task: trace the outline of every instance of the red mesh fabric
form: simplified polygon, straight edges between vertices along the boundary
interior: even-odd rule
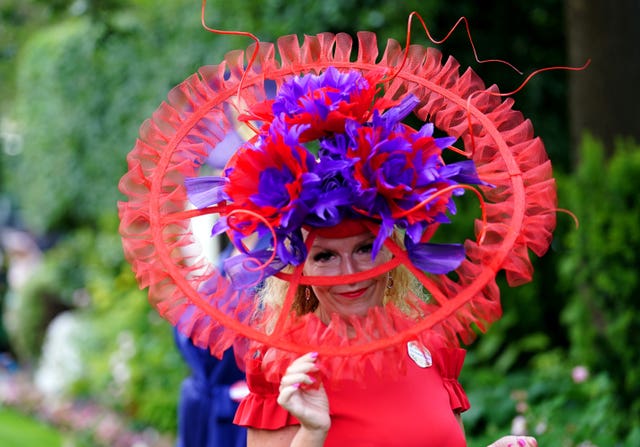
[[[250,291],[235,292],[204,255],[193,235],[191,219],[201,212],[188,210],[183,179],[197,174],[205,160],[236,124],[229,116],[266,97],[264,81],[269,79],[279,85],[288,77],[332,67],[394,73],[404,56],[402,46],[391,40],[379,58],[375,34],[359,32],[357,56],[354,61],[350,36],[325,33],[306,37],[301,46],[296,36],[281,37],[276,45],[261,43],[257,60],[245,74],[244,67],[255,47],[228,53],[221,65],[203,67],[170,92],[167,101],[141,126],[139,139],[128,157],[129,169],[118,186],[128,199],[119,205],[123,246],[141,287],[149,287],[149,300],[162,316],[218,356],[231,345],[249,339],[272,347],[272,365],[280,373],[292,358],[309,351],[319,351],[323,368],[330,368],[332,378],[360,375],[368,364],[381,373],[388,371],[394,355],[401,355],[405,342],[436,330],[456,346],[459,338],[468,344],[474,337],[473,324],[484,330],[501,316],[499,291],[494,278],[503,269],[510,286],[530,281],[533,271],[528,250],[540,256],[548,249],[555,223],[556,197],[551,167],[541,140],[533,136],[532,124],[513,109],[513,100],[498,98],[496,86],[487,89],[477,75],[469,69],[460,75],[458,64],[452,57],[443,62],[439,50],[411,45],[405,65],[386,86],[386,96],[397,98],[411,92],[421,100],[415,114],[461,141],[476,165],[480,178],[495,187],[481,187],[486,202],[487,224],[476,223],[476,236],[484,230],[485,238],[479,245],[471,236],[465,243],[467,257],[453,275],[418,275],[433,299],[428,303],[418,302],[409,316],[392,306],[372,309],[366,318],[353,318],[348,323],[356,329],[356,337],[348,336],[346,322],[336,318],[328,327],[311,314],[299,318],[285,310],[272,334],[252,323],[255,305]],[[406,255],[395,258],[407,264]]]

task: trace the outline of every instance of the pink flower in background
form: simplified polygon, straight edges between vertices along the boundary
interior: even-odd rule
[[[571,374],[573,381],[578,384],[581,383],[585,382],[589,377],[589,371],[587,367],[582,365],[577,365],[579,366],[574,367]]]
[[[511,431],[512,434],[518,436],[522,436],[527,434],[527,422],[526,418],[522,415],[518,415],[512,420]]]

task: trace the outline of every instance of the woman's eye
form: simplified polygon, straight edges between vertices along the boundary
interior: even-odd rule
[[[364,244],[358,248],[357,252],[360,253],[371,253],[373,249],[373,242]]]
[[[313,256],[313,260],[316,262],[325,262],[329,261],[332,257],[333,256],[331,252],[319,252]]]

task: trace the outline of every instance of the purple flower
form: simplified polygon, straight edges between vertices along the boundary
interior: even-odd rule
[[[228,198],[224,190],[228,183],[228,179],[223,177],[206,176],[208,177],[185,178],[185,186],[189,200],[196,208],[200,209],[215,205]]]
[[[458,267],[465,257],[463,246],[458,244],[430,244],[424,238],[429,226],[449,222],[449,215],[456,213],[453,197],[465,192],[458,185],[481,184],[472,161],[445,164],[441,153],[456,140],[451,137],[433,138],[434,126],[429,122],[416,131],[402,123],[420,101],[409,93],[397,102],[378,95],[384,73],[363,74],[356,70],[342,71],[330,66],[321,74],[292,77],[281,86],[275,98],[257,105],[244,116],[264,123],[254,143],[244,145],[231,159],[223,177],[189,179],[185,182],[190,198],[199,209],[226,201],[221,217],[213,229],[214,233],[229,231],[236,245],[249,234],[257,233],[259,245],[251,249],[240,248],[241,254],[225,263],[235,284],[252,284],[290,264],[299,265],[307,256],[301,230],[302,226],[325,227],[334,226],[346,218],[362,216],[381,222],[374,242],[372,256],[376,256],[385,241],[398,228],[405,230],[405,244],[411,262],[424,271],[436,274],[446,273]],[[239,214],[232,222],[229,215],[234,212]],[[248,267],[263,266],[259,272]]]
[[[356,96],[370,87],[366,79],[358,72],[353,71],[345,72],[339,72],[335,67],[330,67],[320,75],[310,75],[294,78],[282,86],[272,107],[274,116],[278,117],[282,114],[289,117],[293,117],[303,114],[316,115],[323,120],[327,119],[331,111],[337,110],[344,104],[350,104],[352,96]]]
[[[365,77],[360,72],[352,70],[343,73],[332,66],[319,75],[309,75],[301,77],[294,77],[282,85],[278,94],[272,104],[272,121],[279,118],[289,126],[306,125],[299,142],[303,143],[344,132],[345,123],[350,120],[361,122],[366,122],[376,108],[381,109],[389,107],[392,103],[381,98],[376,98],[381,73]],[[269,122],[269,117],[260,116]]]
[[[413,243],[410,238],[405,238],[407,253],[413,265],[427,272],[435,274],[445,274],[457,268],[464,259],[465,255],[464,247],[460,244],[444,244],[422,243]]]

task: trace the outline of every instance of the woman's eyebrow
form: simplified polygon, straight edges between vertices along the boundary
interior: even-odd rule
[[[310,248],[310,252],[311,250],[318,251],[335,251],[334,249],[319,245],[313,245]]]

